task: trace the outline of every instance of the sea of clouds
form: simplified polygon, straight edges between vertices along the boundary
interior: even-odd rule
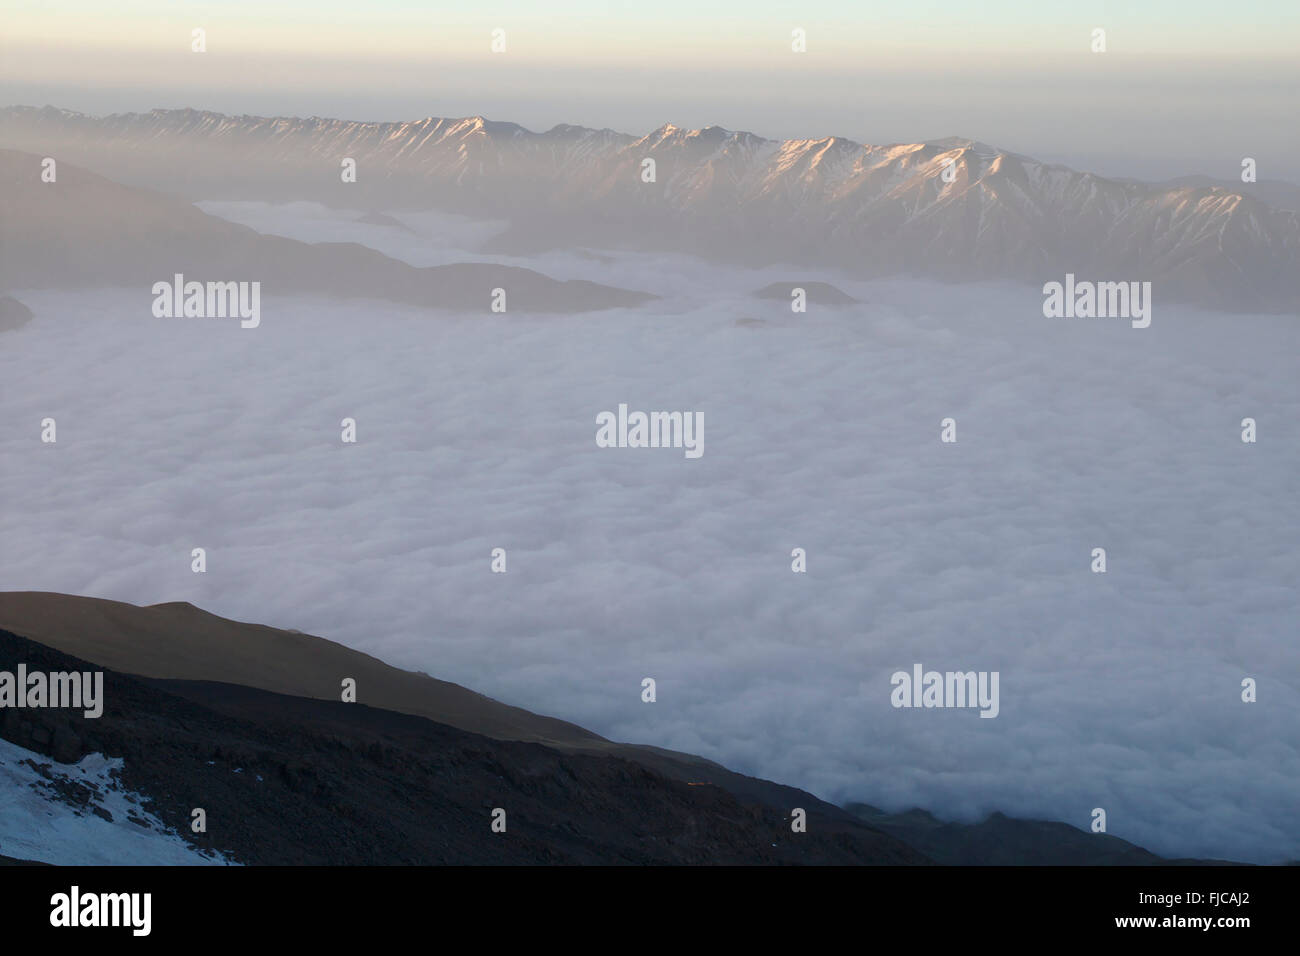
[[[282,298],[263,288],[261,328],[242,330],[237,319],[153,319],[149,289],[16,293],[37,317],[0,338],[0,588],[63,591],[145,604],[184,600],[227,617],[301,629],[619,739],[689,751],[826,797],[973,821],[992,810],[1089,826],[1093,807],[1106,808],[1110,832],[1164,854],[1273,862],[1300,857],[1300,591],[1300,389],[1300,325],[1294,316],[1213,315],[1156,301],[1150,329],[1133,330],[1125,319],[1044,319],[1039,289],[1000,284],[853,283],[793,270],[730,270],[675,256],[555,253],[515,264],[662,294],[650,307],[566,317],[525,312],[454,315],[389,304]],[[297,239],[360,241],[420,265],[466,260],[493,228],[438,215],[402,216],[411,231],[365,224],[309,204],[207,203],[206,210]],[[890,707],[890,674],[919,662],[928,669],[1000,671],[1000,715]],[[618,407],[703,412],[705,451],[597,448],[596,415]],[[785,278],[829,278],[863,303],[799,313],[750,293]],[[42,418],[58,420],[58,444],[39,443]],[[1240,442],[1242,418],[1258,419],[1259,443]],[[357,419],[358,444],[340,443],[342,418]],[[1108,549],[1108,573],[1090,572],[1092,548]],[[508,573],[490,573],[490,551],[507,549]],[[1258,679],[1258,703],[1240,701],[1242,678]],[[190,572],[193,547],[207,548],[207,574]],[[957,419],[957,444],[939,442],[944,417]],[[794,547],[807,549],[808,573],[790,572]],[[657,703],[640,701],[645,676],[657,680]]]

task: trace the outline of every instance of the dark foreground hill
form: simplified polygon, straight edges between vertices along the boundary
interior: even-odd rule
[[[297,698],[234,685],[140,679],[105,671],[105,713],[93,721],[74,711],[5,709],[0,715],[0,737],[64,763],[95,751],[123,759],[122,784],[153,799],[148,810],[195,845],[248,864],[910,864],[926,862],[924,856],[857,820],[826,817],[808,795],[809,832],[794,835],[786,812],[744,799],[720,787],[670,779],[647,766],[611,755],[567,754],[536,743],[495,740],[416,717],[354,704]],[[59,671],[92,669],[93,665],[0,630],[0,670]],[[191,810],[200,806],[207,814],[207,833],[190,833]],[[506,833],[492,832],[493,809],[506,810]]]
[[[197,845],[252,863],[901,863],[1084,865],[1145,865],[1171,862],[1123,840],[1054,822],[1012,819],[997,813],[980,824],[945,823],[920,810],[891,814],[858,804],[844,810],[794,787],[738,774],[699,756],[611,741],[574,724],[525,711],[422,673],[405,671],[321,637],[225,619],[180,602],[147,607],[47,592],[0,592],[0,667],[12,671],[20,660],[33,669],[63,670],[82,660],[106,671],[107,714],[96,721],[62,711],[0,710],[0,737],[65,763],[95,751],[125,759],[124,784],[155,799],[154,813],[187,837],[190,810],[203,806],[211,824]],[[359,704],[338,701],[342,676],[356,679]],[[789,820],[794,807],[808,811],[808,833],[793,834]],[[506,809],[507,834],[490,832],[491,811]]]
[[[1140,847],[1109,834],[1088,832],[1061,822],[1017,819],[995,812],[982,822],[967,824],[939,820],[930,813],[918,809],[896,814],[889,814],[864,804],[849,804],[847,808],[864,821],[900,839],[944,865],[1029,866],[1138,866],[1161,865],[1231,865],[1228,861],[1162,858]]]

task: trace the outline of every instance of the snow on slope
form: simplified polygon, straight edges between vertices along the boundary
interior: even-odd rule
[[[119,782],[123,761],[98,754],[87,755],[77,765],[60,765],[44,756],[0,739],[0,855],[60,865],[183,865],[228,864],[224,858],[205,856],[145,809],[148,798],[124,789]],[[73,805],[85,799],[83,807]]]

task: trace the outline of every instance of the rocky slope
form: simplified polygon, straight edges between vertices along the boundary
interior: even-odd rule
[[[58,710],[0,710],[0,738],[65,765],[95,753],[122,760],[121,785],[151,799],[148,812],[199,850],[247,863],[693,863],[1150,865],[1170,862],[1113,836],[1090,834],[1060,823],[1014,820],[997,814],[980,824],[945,823],[920,810],[892,815],[861,804],[841,809],[793,787],[745,776],[689,754],[613,742],[575,725],[521,710],[427,675],[404,671],[320,637],[226,620],[184,603],[148,607],[42,592],[0,592],[0,671],[105,669],[106,714],[97,720]],[[208,812],[208,833],[191,834],[188,822],[195,806]],[[339,701],[341,676],[357,680],[358,703]],[[507,835],[490,831],[491,813],[497,806],[507,811]],[[807,810],[808,832],[791,831],[791,811]]]
[[[105,672],[106,712],[95,721],[71,711],[6,709],[0,713],[0,737],[61,762],[99,753],[122,760],[122,785],[151,799],[147,811],[197,848],[249,864],[713,864],[835,863],[914,864],[925,857],[857,820],[825,816],[810,797],[809,833],[794,835],[784,812],[710,785],[673,780],[644,765],[617,757],[566,753],[534,743],[495,740],[420,718],[361,705],[297,698],[229,684],[145,680]],[[93,665],[0,630],[0,670],[85,670]],[[207,832],[192,833],[189,822],[195,807],[206,811]],[[495,808],[505,809],[506,832],[492,832]]]

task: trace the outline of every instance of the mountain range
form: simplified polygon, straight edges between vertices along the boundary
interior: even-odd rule
[[[562,124],[542,133],[479,117],[380,123],[334,119],[237,116],[187,109],[95,117],[56,108],[10,107],[0,111],[0,146],[65,158],[116,180],[197,199],[313,200],[358,209],[434,208],[510,222],[484,251],[520,254],[561,247],[664,249],[754,265],[793,264],[864,278],[905,274],[954,281],[1008,279],[1040,284],[1072,274],[1101,281],[1152,281],[1156,297],[1231,311],[1300,312],[1300,213],[1261,199],[1289,194],[1283,189],[1197,180],[1158,184],[1103,178],[964,139],[870,146],[839,137],[781,141],[721,128],[683,129],[667,124],[643,136]],[[344,182],[340,172],[344,159],[356,161],[356,182]]]

